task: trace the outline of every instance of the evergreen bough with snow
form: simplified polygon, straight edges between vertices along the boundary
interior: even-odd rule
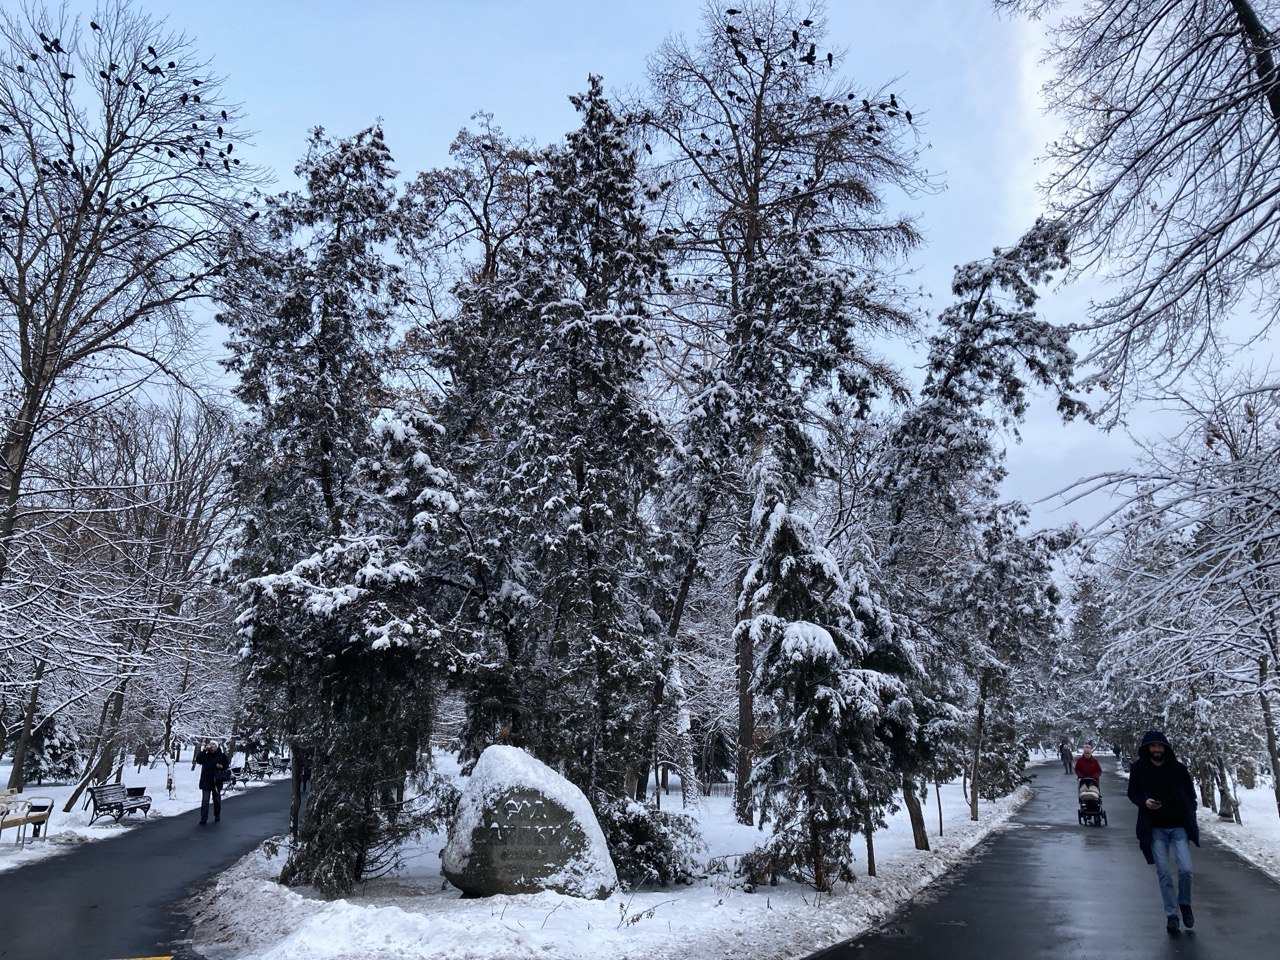
[[[405,801],[405,780],[417,769],[430,732],[438,678],[450,653],[429,611],[434,596],[429,579],[441,523],[458,510],[449,475],[435,466],[431,450],[437,431],[430,417],[410,403],[394,404],[383,378],[392,318],[406,296],[399,270],[385,259],[385,249],[400,231],[390,153],[379,129],[373,128],[336,143],[317,130],[297,171],[305,190],[270,200],[262,234],[242,237],[235,271],[224,285],[222,321],[232,329],[230,368],[241,376],[236,392],[252,413],[233,472],[245,516],[231,573],[241,586],[240,629],[247,675],[247,703],[259,726],[284,730],[294,751],[314,749],[314,780],[306,817],[282,875],[287,883],[311,883],[326,894],[341,894],[393,862],[399,843],[420,824]]]
[[[820,544],[811,525],[776,499],[759,509],[760,555],[745,577],[738,634],[747,633],[759,657],[754,688],[772,707],[772,721],[752,780],[765,794],[765,807],[775,820],[769,853],[775,865],[824,892],[837,880],[852,876],[851,840],[888,800],[882,781],[888,751],[876,734],[884,713],[901,710],[905,724],[914,722],[901,680],[864,666],[871,650],[892,640],[892,624],[888,612],[876,606],[862,582],[848,579],[831,553]]]

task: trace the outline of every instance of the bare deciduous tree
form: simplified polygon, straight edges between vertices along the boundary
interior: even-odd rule
[[[1222,324],[1236,310],[1252,309],[1250,336],[1264,333],[1280,312],[1275,276],[1280,262],[1280,79],[1274,54],[1280,7],[1274,0],[1092,0],[1050,24],[1050,55],[1058,74],[1044,90],[1049,104],[1069,130],[1048,151],[1056,166],[1046,185],[1053,212],[1073,234],[1076,269],[1098,268],[1116,282],[1119,291],[1099,305],[1080,328],[1094,340],[1084,365],[1092,368],[1092,380],[1119,399],[1133,396],[1152,380],[1182,374],[1198,359],[1224,343]],[[994,0],[996,8],[1047,17],[1058,5],[1047,0]]]
[[[172,373],[185,338],[183,307],[204,294],[204,282],[221,271],[218,250],[225,229],[245,215],[240,198],[253,176],[238,154],[237,109],[221,100],[218,81],[197,58],[188,40],[119,2],[110,2],[87,27],[63,11],[50,12],[34,6],[0,17],[0,580],[5,574],[28,466],[39,442],[94,407],[114,399],[160,371]]]

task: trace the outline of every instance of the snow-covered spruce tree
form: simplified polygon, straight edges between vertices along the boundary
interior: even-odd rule
[[[481,113],[478,131],[462,130],[450,148],[453,166],[422,173],[408,190],[406,200],[408,252],[413,263],[427,264],[425,276],[414,285],[415,299],[430,307],[405,337],[402,364],[413,381],[415,366],[427,371],[419,393],[432,396],[449,468],[467,494],[460,499],[463,539],[457,543],[457,564],[471,587],[460,601],[459,621],[472,635],[460,644],[463,658],[454,679],[455,693],[464,701],[460,760],[470,765],[484,748],[499,740],[535,749],[540,718],[547,715],[547,685],[538,662],[541,648],[535,596],[526,589],[528,544],[518,522],[522,511],[509,485],[507,452],[525,430],[511,386],[520,382],[529,341],[529,320],[516,297],[508,297],[509,285],[522,268],[521,250],[528,246],[545,179],[540,164],[546,157],[529,143],[513,140]],[[443,292],[439,285],[451,278],[455,283]]]
[[[965,687],[963,667],[934,631],[927,630],[911,618],[900,613],[893,616],[894,642],[873,648],[866,665],[896,677],[906,692],[899,700],[909,704],[909,709],[903,709],[903,704],[885,712],[880,719],[877,735],[886,748],[886,762],[880,776],[891,779],[888,792],[899,789],[911,823],[915,849],[929,850],[921,794],[928,784],[945,782],[959,775],[964,766],[963,745],[968,726],[963,704]]]
[[[734,634],[741,669],[752,664],[752,691],[774,688],[780,681],[769,674],[777,665],[764,660],[757,671],[752,662],[764,634],[747,626],[763,615],[773,616],[774,575],[798,574],[792,589],[811,589],[810,607],[820,611],[832,591],[832,582],[806,581],[801,572],[818,557],[831,558],[799,510],[821,468],[820,454],[804,418],[805,403],[816,393],[833,386],[856,403],[865,402],[873,389],[845,359],[866,311],[873,312],[880,306],[846,271],[827,269],[821,262],[822,243],[819,231],[803,237],[794,237],[790,254],[756,264],[749,273],[740,318],[741,338],[729,357],[740,410],[751,413],[752,428],[745,431],[755,465],[747,479],[755,503],[747,542],[754,558],[739,595],[738,624]],[[812,811],[822,826],[809,822],[810,852],[826,830],[843,831],[871,823],[889,802],[894,788],[885,789],[887,764],[873,759],[885,751],[871,723],[862,737],[849,730],[832,742],[849,770],[858,770],[856,780],[843,782],[858,789],[845,799],[856,803],[843,821]],[[858,668],[866,675],[857,682],[841,679],[848,698],[840,707],[846,718],[877,716],[890,704],[884,693],[893,681],[863,667],[865,649],[851,651],[836,673]],[[864,594],[856,607],[858,614],[882,622],[876,639],[892,644],[888,616],[869,613],[874,604]],[[780,731],[798,720],[795,703],[787,709],[775,700]],[[816,884],[830,884],[830,873],[810,858],[805,859]],[[905,727],[915,726],[908,700],[893,705]],[[904,649],[883,659],[907,670],[915,667]],[[783,629],[790,618],[803,619],[804,602],[792,598],[793,613],[783,613]],[[806,739],[793,743],[792,763],[812,763],[803,757]],[[788,534],[779,537],[775,525],[786,525]],[[780,783],[777,764],[771,782]]]
[[[248,587],[256,606],[253,632],[290,630],[291,645],[307,657],[305,702],[313,715],[293,729],[316,747],[314,785],[294,850],[281,875],[283,883],[310,883],[330,895],[345,893],[361,880],[395,866],[404,839],[421,828],[438,826],[440,792],[432,785],[429,743],[439,687],[454,659],[454,636],[438,622],[437,611],[456,605],[455,581],[448,574],[444,547],[458,508],[451,476],[438,467],[437,426],[426,414],[403,401],[380,415],[373,425],[367,456],[358,461],[350,477],[351,517],[342,535],[283,573],[255,578]],[[420,795],[406,797],[407,779],[415,774]]]
[[[805,472],[802,463],[771,449],[778,441],[803,445],[805,431],[816,428],[809,400],[832,389],[847,391],[860,408],[877,389],[901,390],[894,372],[867,348],[865,333],[899,331],[911,321],[885,267],[919,240],[911,221],[887,213],[884,192],[895,186],[909,191],[922,182],[909,145],[911,116],[891,94],[857,88],[835,72],[840,55],[821,51],[825,31],[820,4],[749,2],[729,10],[707,3],[697,44],[671,37],[650,60],[650,94],[636,109],[652,145],[661,181],[668,184],[665,226],[674,240],[688,282],[679,292],[686,302],[668,331],[691,360],[699,395],[691,406],[703,468],[731,482],[689,485],[703,496],[726,490],[737,493],[735,514],[721,521],[753,556],[761,529],[749,519],[759,490],[748,485],[756,467],[776,458],[783,470]],[[753,815],[749,789],[755,729],[751,633],[738,631],[737,810],[744,823]],[[818,308],[806,317],[789,307],[812,289],[821,302],[837,295],[840,309]],[[696,507],[688,514],[689,530],[696,530],[705,511]],[[723,431],[725,443],[706,442],[707,432]]]
[[[1011,791],[1018,784],[1028,756],[1026,739],[1020,733],[1016,711],[1019,688],[1035,680],[1027,668],[1056,640],[1058,591],[1052,577],[1051,559],[1058,545],[1053,537],[1024,535],[1027,519],[1025,507],[1017,503],[997,506],[982,520],[975,552],[959,561],[957,574],[945,596],[955,615],[958,653],[971,664],[973,721],[970,739],[970,818],[978,820],[978,797],[993,799]]]
[[[347,892],[377,865],[378,855],[397,834],[403,777],[415,766],[430,713],[429,689],[437,661],[433,634],[412,602],[422,577],[400,550],[430,536],[435,517],[453,508],[428,452],[411,449],[400,457],[405,478],[385,481],[386,442],[420,444],[433,430],[428,422],[406,415],[374,424],[389,397],[382,375],[393,314],[405,294],[398,270],[384,256],[399,227],[392,161],[380,129],[373,127],[345,140],[332,141],[317,128],[296,171],[304,188],[268,201],[263,234],[244,240],[235,269],[222,288],[223,321],[232,331],[230,368],[241,377],[235,393],[252,413],[233,471],[243,516],[240,547],[230,574],[243,587],[240,618],[250,697],[265,726],[288,730],[295,754],[304,746],[316,749],[314,783],[304,824],[283,875],[288,883],[312,883],[328,894]]]
[[[1044,714],[1045,722],[1039,733],[1043,742],[1057,744],[1063,737],[1076,744],[1098,739],[1108,744],[1128,744],[1129,736],[1116,725],[1119,718],[1099,707],[1105,702],[1106,677],[1104,672],[1103,657],[1113,637],[1113,616],[1109,609],[1107,594],[1094,564],[1086,564],[1073,575],[1064,637],[1047,663],[1047,697]]]
[[[568,775],[586,789],[619,795],[641,760],[638,714],[653,675],[654,619],[638,589],[647,535],[639,505],[655,479],[663,429],[641,398],[641,382],[651,361],[652,339],[643,302],[665,281],[661,241],[652,234],[643,215],[634,150],[625,140],[626,126],[605,97],[599,78],[592,77],[586,93],[571,98],[583,122],[544,162],[545,182],[529,243],[508,288],[526,330],[521,376],[513,388],[513,412],[523,428],[504,453],[520,532],[529,544],[525,588],[537,599],[545,678],[552,685],[557,709],[540,718],[540,752],[563,765]]]
[[[496,739],[517,743],[556,765],[582,787],[618,796],[635,773],[641,754],[637,708],[644,703],[653,668],[652,641],[657,625],[643,596],[646,531],[640,508],[654,480],[663,431],[641,398],[653,347],[644,301],[665,282],[661,243],[645,222],[633,148],[597,77],[585,94],[572,98],[583,122],[561,145],[538,156],[537,177],[528,170],[536,157],[496,137],[470,158],[470,174],[439,175],[422,184],[427,207],[473,182],[499,184],[511,202],[477,230],[486,237],[472,275],[457,288],[458,313],[439,322],[435,357],[448,376],[439,411],[451,462],[471,492],[461,505],[467,537],[459,557],[475,587],[465,601],[473,634],[455,679],[468,704],[463,755],[471,759]],[[518,199],[520,182],[528,189],[528,206]]]
[[[24,782],[28,784],[41,785],[46,781],[54,783],[66,782],[76,777],[81,769],[83,762],[82,750],[79,735],[73,724],[63,717],[56,715],[47,719],[32,736],[30,749],[24,756]]]
[[[881,564],[903,577],[937,575],[939,564],[926,562],[939,536],[965,536],[974,521],[996,498],[1005,471],[992,437],[998,427],[1015,428],[1025,414],[1031,385],[1056,392],[1060,414],[1069,418],[1084,412],[1082,405],[1071,397],[1074,357],[1065,331],[1036,316],[1037,285],[1046,282],[1053,270],[1066,268],[1066,236],[1054,226],[1040,221],[1012,247],[995,250],[992,258],[958,266],[951,286],[957,301],[939,315],[939,329],[930,339],[926,379],[918,403],[907,409],[894,427],[873,470],[881,504],[878,535],[883,541]],[[916,583],[916,593],[937,594],[925,582]]]
[[[753,648],[759,652],[754,690],[771,703],[776,723],[763,746],[752,784],[763,791],[767,811],[776,819],[769,851],[775,867],[827,892],[835,880],[851,876],[850,843],[855,833],[877,817],[895,787],[885,788],[886,749],[876,734],[884,713],[901,712],[904,725],[914,725],[910,703],[901,698],[906,689],[892,676],[863,666],[873,648],[886,644],[892,633],[891,617],[870,598],[864,582],[848,579],[834,556],[819,543],[810,523],[787,508],[787,496],[766,479],[757,502],[760,554],[744,579],[738,632],[750,632]]]
[[[748,542],[753,559],[741,586],[735,639],[740,668],[752,668],[750,691],[767,696],[775,718],[751,782],[764,788],[766,807],[780,818],[776,833],[780,862],[825,891],[841,872],[852,832],[875,823],[897,786],[887,771],[887,749],[876,733],[887,710],[895,713],[904,728],[914,727],[914,718],[898,679],[866,665],[872,650],[883,647],[882,663],[905,671],[915,669],[908,649],[897,647],[889,615],[876,604],[854,564],[847,573],[821,542],[800,508],[820,468],[820,454],[804,418],[805,403],[817,392],[833,382],[856,402],[865,400],[870,388],[843,359],[865,312],[879,306],[847,271],[824,267],[820,233],[793,237],[790,252],[753,265],[743,294],[740,336],[728,362],[740,410],[753,414],[744,436],[755,448],[747,486],[755,495]],[[817,636],[812,646],[799,640]]]
[[[958,267],[952,286],[958,301],[940,315],[938,332],[931,337],[927,376],[919,400],[892,426],[870,470],[869,533],[875,547],[874,584],[898,614],[912,623],[921,661],[930,666],[914,693],[934,721],[926,729],[953,736],[961,730],[943,704],[964,705],[971,711],[976,738],[969,741],[971,761],[978,762],[974,747],[986,722],[986,703],[994,682],[983,665],[1004,663],[999,653],[982,653],[993,625],[972,621],[966,598],[986,597],[985,603],[999,600],[987,588],[987,561],[1013,564],[1022,543],[1031,569],[1013,579],[1029,600],[1053,599],[1045,583],[1035,587],[1035,570],[1042,561],[1043,542],[1029,543],[1018,538],[1020,506],[997,507],[998,489],[1005,470],[992,438],[997,427],[1014,427],[1024,416],[1031,384],[1055,391],[1064,418],[1083,410],[1070,394],[1074,358],[1065,332],[1035,316],[1036,286],[1065,264],[1066,237],[1053,226],[1040,222],[1011,248],[996,250],[992,258]],[[1041,630],[1050,624],[1032,617],[1027,623]],[[925,753],[944,753],[940,744],[925,747]],[[908,752],[920,756],[918,745]]]

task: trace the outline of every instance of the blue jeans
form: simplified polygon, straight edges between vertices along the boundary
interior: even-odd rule
[[[202,789],[202,799],[200,823],[206,823],[208,819],[210,796],[212,793],[213,803],[213,809],[215,820],[220,818],[221,799],[220,796],[220,787],[215,785],[212,789]]]
[[[1192,866],[1190,845],[1185,828],[1153,828],[1152,850],[1155,860],[1155,868],[1159,882],[1166,916],[1176,916],[1179,912],[1179,904],[1191,904]],[[1176,898],[1169,862],[1170,852],[1173,856],[1178,874],[1178,882]]]

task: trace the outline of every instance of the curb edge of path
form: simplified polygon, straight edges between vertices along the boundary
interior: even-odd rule
[[[889,912],[873,920],[863,929],[815,952],[805,952],[792,955],[794,960],[822,960],[854,946],[859,940],[889,928],[898,917],[917,905],[921,898],[939,890],[940,886],[952,882],[963,868],[967,868],[980,853],[990,838],[1010,823],[1037,795],[1036,787],[1030,782],[1039,774],[1032,774],[1019,790],[1025,789],[1024,795],[1010,805],[1007,815],[959,853],[956,859],[904,899],[899,901]]]

